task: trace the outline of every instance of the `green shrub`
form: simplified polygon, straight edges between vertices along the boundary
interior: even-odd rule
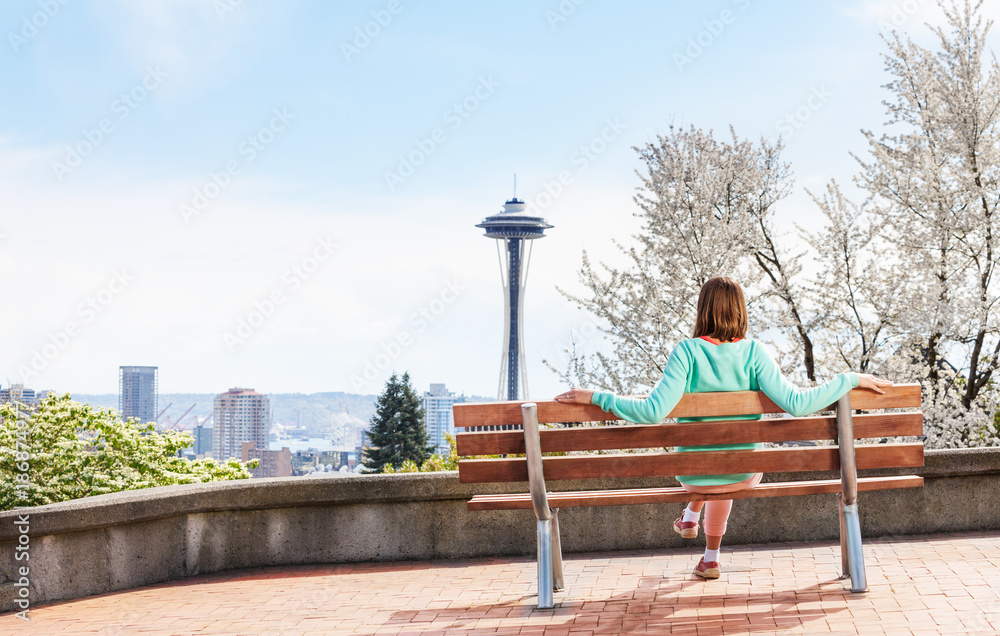
[[[194,444],[190,433],[182,431],[156,431],[153,423],[142,423],[136,419],[124,421],[118,411],[94,408],[88,404],[76,402],[67,394],[47,396],[34,410],[12,403],[0,404],[0,510],[8,510],[20,506],[34,506],[101,494],[159,486],[250,478],[248,468],[256,467],[258,459],[245,464],[233,459],[223,462],[207,459],[191,461],[177,456],[178,451]]]
[[[457,470],[458,464],[458,458],[455,439],[453,435],[445,434],[450,450],[448,456],[440,455],[432,455],[418,466],[413,460],[405,460],[397,469],[391,464],[384,465],[381,472],[386,474],[397,473],[405,473],[451,471]]]

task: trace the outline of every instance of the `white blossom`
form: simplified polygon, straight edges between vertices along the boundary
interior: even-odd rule
[[[793,188],[790,166],[781,159],[782,141],[752,143],[731,132],[726,142],[696,128],[670,130],[637,150],[645,165],[635,199],[642,228],[632,248],[617,244],[631,264],[623,269],[593,263],[584,252],[580,277],[587,294],[567,297],[597,317],[612,352],[584,352],[571,342],[568,368],[558,371],[566,382],[624,393],[650,388],[660,377],[672,346],[691,335],[698,290],[710,277],[731,276],[742,283],[747,294],[751,331],[759,337],[778,334],[769,342],[785,372],[799,380],[818,381],[847,370],[879,374],[894,381],[922,383],[926,439],[928,447],[1000,445],[1000,388],[994,376],[1000,366],[1000,293],[995,280],[1000,259],[1000,65],[985,45],[991,23],[982,18],[982,3],[941,4],[948,21],[945,28],[932,27],[938,41],[933,51],[895,33],[886,37],[887,121],[883,132],[864,131],[869,152],[858,160],[857,184],[868,197],[860,203],[849,200],[832,180],[822,193],[809,193],[827,223],[821,228],[798,231],[811,249],[807,254],[794,254],[791,241],[774,227],[773,208]],[[807,278],[802,273],[804,258],[812,259],[816,274]]]

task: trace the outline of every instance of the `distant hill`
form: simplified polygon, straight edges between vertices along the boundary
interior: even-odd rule
[[[269,394],[274,422],[289,426],[297,426],[301,420],[302,426],[318,423],[334,414],[343,414],[346,419],[355,420],[366,424],[375,411],[375,395],[363,395],[338,392],[327,392],[313,394],[291,393]],[[184,428],[192,428],[195,424],[194,419],[201,421],[212,415],[215,393],[161,393],[158,398],[159,410],[166,409],[160,422],[172,423],[190,407],[194,406],[182,422]],[[118,408],[118,394],[74,394],[73,399],[103,408]]]

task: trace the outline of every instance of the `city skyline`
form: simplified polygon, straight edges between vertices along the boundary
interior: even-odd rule
[[[581,293],[577,277],[584,249],[594,261],[622,262],[613,241],[631,245],[638,147],[674,126],[697,126],[724,137],[731,123],[742,138],[782,138],[797,178],[794,192],[776,208],[783,227],[818,222],[819,214],[806,193],[834,177],[849,189],[856,165],[849,152],[864,152],[863,128],[878,132],[885,119],[881,35],[896,27],[922,43],[934,39],[922,22],[940,22],[934,3],[852,2],[767,5],[730,0],[694,5],[511,2],[496,6],[386,4],[237,3],[220,14],[215,2],[61,3],[41,28],[25,29],[40,4],[20,0],[0,6],[0,24],[10,36],[0,79],[20,96],[6,103],[0,135],[0,183],[6,198],[0,217],[0,268],[29,278],[15,311],[3,312],[0,384],[79,393],[112,393],[120,361],[143,361],[159,366],[162,393],[223,390],[227,386],[265,386],[274,393],[337,391],[377,395],[391,372],[409,371],[417,387],[444,382],[457,394],[493,395],[503,328],[495,259],[473,224],[500,211],[515,172],[527,207],[559,228],[533,256],[524,351],[533,399],[544,399],[566,388],[541,360],[563,367],[562,349],[574,338],[586,352],[603,346],[591,319],[558,292]],[[510,47],[511,32],[524,44]]]

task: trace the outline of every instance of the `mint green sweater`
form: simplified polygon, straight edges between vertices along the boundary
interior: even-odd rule
[[[796,417],[814,412],[835,402],[852,388],[858,386],[858,376],[854,373],[841,373],[826,383],[809,389],[798,389],[783,376],[775,360],[761,343],[747,339],[731,343],[714,344],[701,338],[692,338],[680,342],[672,351],[662,377],[647,398],[620,397],[608,392],[594,392],[592,403],[622,419],[635,423],[655,424],[663,421],[685,393],[732,391],[762,391],[783,410]],[[749,479],[753,474],[676,476],[679,482],[696,486],[725,485]],[[761,444],[678,446],[677,451],[698,451],[760,448]],[[678,422],[721,420],[760,419],[760,415],[694,418],[678,418]]]

